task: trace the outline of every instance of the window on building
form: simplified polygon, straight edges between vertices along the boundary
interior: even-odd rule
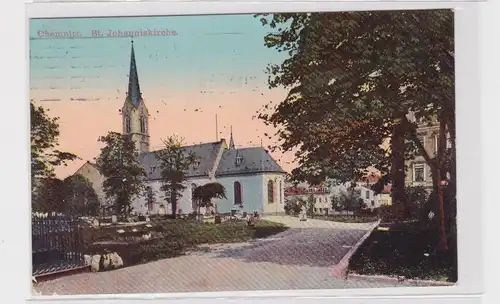
[[[413,164],[413,181],[416,182],[424,182],[425,180],[425,169],[424,164]]]
[[[267,185],[268,189],[267,188],[268,194],[268,203],[274,203],[274,182],[271,180],[269,180]]]
[[[281,203],[281,181],[278,181],[277,196],[277,202],[280,203]]]
[[[242,205],[242,188],[240,182],[236,181],[233,186],[234,190],[234,204]]]
[[[130,118],[131,117],[127,116],[125,118],[125,133],[131,133],[131,123]]]
[[[142,133],[146,133],[146,125],[145,121],[146,121],[144,117],[141,117],[140,120],[140,132]]]
[[[368,199],[370,199],[370,192],[368,189],[365,194],[365,198]]]
[[[375,201],[373,200],[371,200],[371,206],[375,206]]]
[[[240,166],[243,160],[243,157],[241,156],[237,156],[236,159],[236,166]]]

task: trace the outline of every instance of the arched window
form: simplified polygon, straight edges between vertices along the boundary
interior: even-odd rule
[[[146,133],[146,124],[145,119],[146,118],[142,117],[140,119],[140,132],[142,133]]]
[[[130,133],[131,131],[131,123],[130,118],[131,117],[127,116],[125,118],[125,133]]]
[[[240,182],[236,181],[235,183],[234,181],[234,204],[242,205],[242,188]]]
[[[194,192],[197,187],[197,185],[193,183],[191,186],[191,191],[192,207],[193,211],[197,211],[197,202],[195,200],[194,196]]]
[[[281,203],[281,181],[278,182],[277,197],[277,202],[280,203]]]
[[[274,203],[274,184],[272,180],[269,180],[268,183],[268,202],[269,204]]]

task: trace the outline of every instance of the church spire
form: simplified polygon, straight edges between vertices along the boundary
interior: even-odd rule
[[[233,136],[232,129],[232,125],[230,128],[230,138],[229,149],[234,149],[235,147]]]
[[[128,93],[128,96],[127,96],[130,101],[134,106],[138,107],[142,98],[141,95],[138,76],[134,49],[133,39],[132,37],[131,46],[130,71],[129,72]]]

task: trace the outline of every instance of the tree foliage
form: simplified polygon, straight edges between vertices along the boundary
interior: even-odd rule
[[[47,111],[41,106],[36,106],[31,100],[30,105],[30,130],[31,152],[31,172],[32,184],[36,186],[36,180],[47,178],[54,178],[54,167],[62,165],[66,165],[68,161],[71,161],[77,158],[76,154],[61,151],[57,149],[58,144],[58,140],[60,133],[59,128],[58,117],[49,117]]]
[[[358,179],[366,174],[366,167],[375,167],[383,173],[390,174],[389,152],[403,152],[383,148],[384,141],[393,134],[394,127],[405,121],[405,135],[420,146],[419,140],[409,132],[416,129],[416,124],[407,120],[406,114],[412,110],[418,122],[434,115],[443,115],[452,125],[454,112],[453,79],[453,13],[448,10],[428,10],[424,11],[372,11],[325,13],[300,13],[260,15],[261,22],[272,31],[265,38],[265,46],[290,55],[281,64],[268,66],[269,88],[282,87],[289,89],[289,95],[271,113],[263,112],[259,116],[267,123],[279,127],[277,134],[281,140],[281,148],[286,151],[300,146],[296,156],[300,166],[294,171],[294,177],[302,179],[334,178],[342,183]],[[424,29],[421,24],[433,24]],[[412,157],[411,153],[406,153],[407,158]]]
[[[289,198],[285,200],[285,204],[284,208],[286,213],[290,215],[299,215],[299,214],[304,206],[306,206],[307,202],[302,199],[297,197],[292,197],[294,198]]]
[[[198,208],[198,213],[200,213],[200,207],[213,207],[212,199],[223,199],[227,198],[226,195],[226,191],[225,187],[221,184],[217,182],[213,182],[198,186],[194,189],[193,194],[193,201],[194,199]]]
[[[299,165],[295,172],[295,178],[315,180],[328,177],[345,182],[358,179],[364,175],[368,166],[375,167],[392,182],[393,204],[399,208],[406,203],[404,162],[416,152],[424,157],[431,170],[435,190],[440,198],[442,223],[444,223],[443,194],[441,183],[445,175],[446,134],[449,133],[453,144],[455,136],[454,71],[454,23],[452,10],[416,10],[412,11],[366,11],[327,13],[296,13],[260,15],[262,24],[272,31],[264,38],[266,46],[289,55],[281,64],[268,66],[270,88],[281,86],[289,90],[287,97],[269,114],[264,112],[259,115],[267,123],[279,127],[277,134],[285,151],[300,147],[296,155]],[[430,157],[416,133],[418,125],[436,118],[440,126],[437,157]],[[388,149],[381,148],[385,140],[390,137]],[[442,227],[442,244],[446,238]],[[410,149],[409,140],[417,149]],[[412,120],[407,116],[412,112]]]
[[[90,181],[82,175],[77,174],[68,177],[63,181],[64,187],[64,193],[65,201],[69,214],[79,216],[97,216],[99,212],[100,202],[98,197]]]
[[[101,136],[98,140],[106,145],[101,150],[101,152],[97,159],[96,163],[99,170],[104,176],[103,188],[107,199],[112,200],[117,214],[125,216],[132,211],[131,203],[133,199],[143,193],[145,185],[146,172],[140,164],[138,160],[138,153],[135,149],[135,145],[130,136],[114,132],[110,132],[105,136]]]
[[[312,194],[310,194],[307,199],[306,206],[306,212],[308,216],[312,217],[314,216],[314,212],[316,200],[316,197]]]
[[[196,187],[193,192],[193,199],[197,201],[197,205],[201,207],[209,207],[213,205],[211,200],[216,198],[221,199],[226,198],[226,191],[225,187],[221,184],[216,182],[212,182]]]
[[[67,213],[68,207],[65,201],[65,185],[63,181],[57,178],[48,177],[41,180],[37,191],[33,193],[32,200],[32,207],[33,211],[37,212],[52,213],[50,212],[63,213]]]
[[[50,213],[53,212],[76,216],[94,216],[98,214],[100,203],[97,195],[90,182],[84,177],[80,175],[72,175],[63,180],[56,178],[46,178],[41,181],[38,191],[33,194],[33,211]]]
[[[172,209],[172,216],[176,217],[178,198],[182,197],[182,192],[186,189],[185,180],[186,182],[188,172],[191,166],[197,162],[197,156],[192,152],[182,148],[182,139],[175,136],[172,136],[163,141],[165,147],[155,153],[160,165],[161,173],[162,185],[160,189],[164,192],[167,200],[171,205]]]

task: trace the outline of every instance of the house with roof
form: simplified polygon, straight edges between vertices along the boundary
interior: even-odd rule
[[[257,211],[262,214],[284,214],[284,186],[286,173],[267,151],[262,147],[256,147],[236,148],[231,129],[229,146],[224,139],[216,141],[181,147],[186,154],[191,153],[195,155],[196,160],[187,173],[186,187],[178,201],[178,213],[187,214],[197,210],[197,206],[192,198],[193,192],[196,187],[210,182],[218,182],[226,188],[226,199],[217,199],[213,201],[219,213],[227,213],[235,209],[245,212]],[[154,191],[155,203],[147,205],[145,196],[136,197],[132,204],[134,212],[154,214],[160,213],[164,210],[168,213],[172,212],[171,207],[160,188],[162,184],[160,175],[161,169],[155,151],[150,151],[149,120],[149,114],[140,89],[133,42],[132,41],[128,90],[127,95],[121,111],[122,115],[123,133],[130,135],[139,154],[139,162],[145,169],[147,176],[146,184]],[[93,163],[87,162],[76,173],[84,176],[92,182],[97,193],[103,196],[102,185],[104,178]]]

